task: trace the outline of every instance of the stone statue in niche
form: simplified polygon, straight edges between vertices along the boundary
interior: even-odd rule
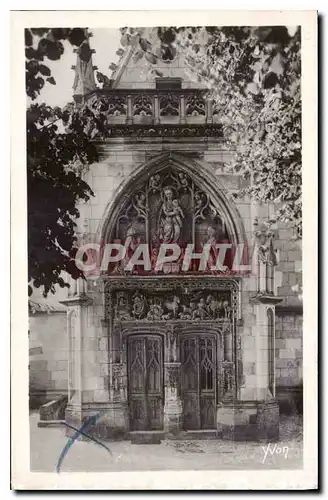
[[[134,202],[134,205],[138,213],[138,215],[146,216],[147,212],[146,205],[146,196],[144,192],[141,192],[136,194]]]
[[[135,319],[141,319],[145,317],[147,312],[147,302],[144,296],[138,293],[137,293],[133,295],[132,304],[132,314]]]
[[[158,304],[152,304],[149,309],[149,311],[147,315],[147,320],[154,321],[155,321],[163,319],[163,311],[162,307]]]
[[[182,312],[178,314],[180,319],[189,320],[193,318],[193,314],[196,309],[197,309],[197,305],[195,301],[190,301],[189,306],[185,305],[182,305]]]
[[[141,241],[137,231],[135,227],[132,225],[127,229],[126,238],[124,244],[125,249],[126,247],[126,252],[124,257],[121,262],[122,262],[122,267],[125,268],[136,249],[139,245]]]
[[[192,315],[192,319],[195,320],[201,320],[210,319],[209,313],[207,312],[206,307],[205,299],[203,298],[201,298],[198,303],[197,305],[197,309],[194,310]]]
[[[210,316],[210,317],[215,319],[217,318],[218,310],[218,303],[214,298],[212,295],[209,295],[206,300],[206,308]]]
[[[178,175],[179,179],[179,183],[182,189],[183,188],[185,191],[188,187],[188,179],[186,175],[182,172],[181,171]]]
[[[211,225],[209,225],[207,229],[207,231],[206,235],[204,239],[203,246],[208,245],[210,246],[209,257],[207,262],[207,266],[210,271],[212,267],[215,267],[219,253],[219,249],[216,248],[217,243],[216,232],[217,232],[215,228]]]
[[[116,303],[115,312],[116,318],[120,320],[127,320],[131,318],[129,311],[128,298],[127,298],[125,293],[120,291],[117,295],[117,299]]]
[[[258,254],[261,261],[272,266],[277,266],[277,258],[273,243],[274,237],[274,233],[266,228],[264,224],[259,225],[257,218],[254,223],[255,231],[255,237],[257,241],[258,247]]]
[[[205,208],[206,202],[206,196],[200,191],[196,191],[194,195],[194,208],[195,214],[196,216],[201,214],[202,210]]]
[[[169,311],[168,313],[163,316],[163,319],[174,319],[178,318],[180,306],[180,299],[179,297],[175,295],[172,301],[165,301],[164,305],[166,310]]]
[[[179,242],[181,234],[183,224],[184,214],[179,204],[179,200],[174,198],[174,194],[172,189],[168,187],[164,189],[163,198],[163,202],[160,211],[158,226],[158,234],[159,238],[162,243],[175,243]]]
[[[189,320],[192,319],[192,312],[191,308],[185,305],[182,305],[182,311],[183,312],[179,313],[179,319],[185,320]]]
[[[160,186],[161,178],[159,174],[156,174],[150,178],[149,181],[149,187],[151,192],[156,193],[160,188]]]

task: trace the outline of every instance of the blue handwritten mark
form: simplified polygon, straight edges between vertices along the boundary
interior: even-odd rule
[[[75,427],[65,422],[60,422],[64,425],[76,431],[73,436],[69,438],[61,453],[57,462],[56,470],[58,474],[60,472],[60,468],[64,459],[70,448],[79,435],[82,435],[93,441],[107,450],[111,454],[112,454],[111,450],[105,445],[92,436],[84,432],[90,425],[95,425],[99,417],[99,413],[98,415],[93,415],[86,419],[83,423],[79,429],[75,428]]]

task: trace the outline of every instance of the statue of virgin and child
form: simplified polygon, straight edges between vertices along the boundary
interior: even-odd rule
[[[174,197],[174,193],[172,188],[168,187],[164,188],[163,199],[159,215],[158,224],[158,234],[159,238],[162,243],[178,243],[180,240],[182,230],[184,215],[182,208],[180,207],[179,200]]]

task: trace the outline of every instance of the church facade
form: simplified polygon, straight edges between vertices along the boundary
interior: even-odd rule
[[[60,302],[67,308],[68,374],[68,400],[65,419],[77,428],[89,417],[95,416],[92,432],[104,438],[129,438],[136,435],[156,435],[160,437],[216,436],[227,439],[279,439],[279,408],[276,391],[283,386],[287,391],[300,383],[301,343],[301,307],[288,286],[296,275],[296,263],[302,259],[290,242],[291,228],[268,230],[266,224],[275,208],[234,196],[244,184],[244,178],[226,169],[234,154],[226,145],[214,101],[206,98],[202,88],[190,82],[179,60],[174,60],[160,68],[164,77],[140,79],[141,61],[134,61],[132,48],[125,51],[111,81],[102,89],[97,88],[93,79],[92,60],[82,61],[78,53],[74,86],[76,102],[106,112],[109,138],[95,138],[100,161],[83,174],[96,196],[80,206],[79,233],[81,245],[98,245],[99,250],[109,243],[125,250],[121,257],[92,277],[72,283],[68,297]],[[128,265],[139,248],[148,249],[138,254],[133,267]]]

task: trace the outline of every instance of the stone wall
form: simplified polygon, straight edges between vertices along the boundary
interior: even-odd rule
[[[134,171],[149,160],[170,150],[196,160],[202,167],[210,170],[218,178],[218,185],[222,186],[229,199],[245,182],[241,175],[232,175],[224,166],[232,159],[232,153],[227,151],[221,139],[179,139],[168,142],[163,139],[154,138],[150,141],[144,140],[135,141],[124,139],[112,139],[100,147],[100,162],[92,165],[85,176],[86,181],[94,191],[95,196],[89,202],[78,206],[81,216],[79,221],[80,231],[87,232],[92,240],[97,241],[99,228],[101,221],[122,184],[129,179]],[[281,224],[275,244],[278,249],[277,284],[277,294],[283,298],[280,311],[276,318],[276,387],[295,387],[301,382],[302,358],[302,321],[300,313],[300,301],[291,288],[300,279],[301,253],[297,243],[292,239],[293,230]],[[30,340],[37,341],[42,345],[43,353],[31,358],[30,372],[31,393],[44,392],[48,394],[63,393],[67,392],[67,361],[66,314],[35,315],[31,320],[30,329]],[[103,303],[98,303],[88,309],[88,327],[91,337],[84,340],[88,345],[88,356],[85,356],[84,388],[88,393],[88,401],[101,401],[107,398],[106,389],[108,385],[108,350],[106,334],[106,328],[102,327],[100,322],[103,317]],[[269,218],[274,210],[266,205],[255,205],[245,199],[236,201],[236,205],[244,224],[247,238],[251,242],[255,212],[262,221]],[[243,345],[245,357],[244,376],[254,377],[254,336],[247,321],[248,312],[245,317]],[[98,380],[102,376],[103,384],[93,391],[92,372]],[[246,350],[250,355],[248,360]]]
[[[299,297],[299,292],[291,290],[296,284],[301,286],[302,280],[302,255],[300,242],[295,240],[295,233],[294,228],[281,225],[279,229],[279,240],[275,243],[278,250],[278,256],[279,262],[277,268],[277,277],[279,284],[277,290],[277,294],[283,299],[276,309],[276,380],[277,394],[280,399],[289,399],[288,393],[292,396],[298,397],[297,393],[301,390],[302,384],[302,369],[303,365],[302,358],[303,331],[302,303]]]
[[[30,402],[32,407],[37,407],[41,404],[63,394],[67,394],[68,382],[68,359],[67,322],[66,311],[43,313],[37,313],[30,316],[29,323],[29,339],[30,349],[29,372]]]

